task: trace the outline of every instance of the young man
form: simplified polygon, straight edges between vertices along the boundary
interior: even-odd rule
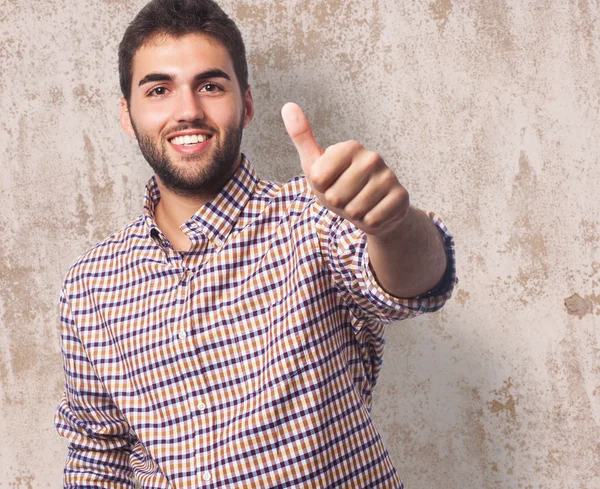
[[[130,488],[136,479],[143,488],[256,488],[403,487],[370,418],[371,394],[381,366],[384,324],[439,309],[449,297],[455,282],[453,240],[437,217],[409,207],[408,194],[380,156],[351,141],[322,150],[315,141],[309,123],[299,107],[288,103],[281,114],[297,150],[304,175],[282,185],[260,180],[240,150],[243,129],[251,122],[254,112],[242,38],[235,25],[212,0],[152,0],[129,25],[120,46],[121,125],[136,140],[155,174],[148,184],[142,216],[83,255],[68,273],[61,296],[61,318],[66,390],[56,415],[57,430],[71,441],[65,471],[65,488]]]

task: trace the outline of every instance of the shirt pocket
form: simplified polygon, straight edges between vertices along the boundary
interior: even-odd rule
[[[267,355],[262,380],[257,387],[259,392],[277,389],[280,385],[290,381],[299,375],[309,367],[311,360],[314,356],[313,347],[302,343],[302,338],[288,338],[272,345]]]
[[[262,372],[257,378],[256,391],[260,392],[278,389],[283,385],[297,382],[306,373],[316,374],[323,364],[323,356],[328,347],[323,330],[319,330],[319,326],[312,324],[302,324],[296,325],[292,324],[287,329],[277,332],[267,340],[262,365]]]

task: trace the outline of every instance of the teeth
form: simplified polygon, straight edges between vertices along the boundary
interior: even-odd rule
[[[187,145],[199,143],[206,141],[209,137],[207,135],[197,134],[198,135],[193,135],[179,136],[174,138],[170,140],[172,144],[179,145]]]

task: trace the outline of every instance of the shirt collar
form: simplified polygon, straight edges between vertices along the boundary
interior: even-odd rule
[[[228,236],[233,229],[256,187],[258,180],[256,172],[246,157],[242,154],[242,162],[234,174],[214,198],[200,207],[196,213],[187,221],[180,226],[181,230],[192,239],[196,234],[203,234],[218,247],[225,242]],[[150,236],[162,236],[154,218],[154,210],[160,199],[160,193],[155,176],[152,176],[147,185],[144,201],[144,218]]]

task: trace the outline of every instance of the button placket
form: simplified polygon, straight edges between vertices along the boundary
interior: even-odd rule
[[[185,305],[185,310],[188,314],[180,316],[176,333],[180,348],[187,349],[202,341],[202,332],[197,330],[191,319],[187,305],[190,298],[194,295],[196,287],[201,280],[202,269],[204,261],[209,258],[212,252],[209,246],[210,240],[205,236],[195,236],[190,250],[182,255],[179,271],[180,280],[178,290],[179,305]],[[215,483],[215,473],[213,469],[212,455],[207,451],[207,447],[211,446],[212,435],[211,430],[211,411],[208,407],[207,399],[201,399],[198,395],[202,390],[196,386],[188,389],[188,408],[191,415],[194,432],[196,479],[196,486],[206,488],[212,488]],[[195,379],[202,385],[202,379]]]
[[[213,411],[209,408],[210,400],[205,397],[207,391],[199,392],[197,396],[188,398],[190,403],[189,407],[191,411],[195,432],[195,449],[196,475],[199,486],[204,487],[215,487],[216,477],[214,455],[209,448],[214,442],[214,434],[211,428],[214,424]]]
[[[187,301],[191,292],[190,283],[195,273],[184,265],[179,269],[182,270],[177,293],[177,300],[180,305],[184,305]],[[189,332],[189,322],[182,314],[176,324],[177,328],[174,332],[175,338],[181,341],[185,340],[188,336]]]

